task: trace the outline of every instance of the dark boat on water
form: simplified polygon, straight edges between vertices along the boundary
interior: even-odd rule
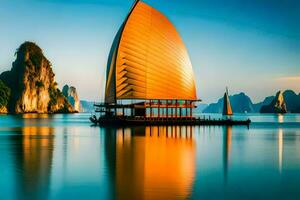
[[[170,126],[168,125],[184,126],[188,125],[195,126],[202,126],[215,125],[219,126],[224,125],[228,126],[239,125],[244,125],[248,126],[251,122],[251,120],[250,119],[244,120],[234,120],[230,118],[224,119],[197,118],[187,119],[183,119],[167,118],[169,119],[161,118],[155,118],[149,119],[151,118],[127,117],[107,117],[103,116],[98,118],[94,115],[94,116],[90,118],[90,120],[93,124],[103,126],[158,126]]]

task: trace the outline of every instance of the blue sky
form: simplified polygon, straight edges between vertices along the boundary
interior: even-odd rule
[[[149,4],[164,13],[173,23],[181,35],[188,49],[196,77],[198,97],[207,102],[212,102],[222,96],[227,85],[231,93],[243,91],[249,95],[256,102],[262,100],[265,96],[274,95],[276,91],[290,88],[300,93],[300,1],[294,0],[281,1],[277,0],[229,0],[225,1],[209,0],[144,0]],[[77,89],[81,99],[98,100],[103,96],[104,76],[108,53],[113,39],[134,0],[0,0],[0,72],[10,69],[15,58],[14,53],[20,44],[25,41],[34,41],[42,48],[46,56],[51,62],[60,88],[65,84],[74,85]]]

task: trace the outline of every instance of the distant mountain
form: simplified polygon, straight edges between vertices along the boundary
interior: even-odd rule
[[[241,93],[230,96],[229,97],[231,103],[232,109],[234,113],[243,113],[247,112],[250,113],[255,112],[255,110],[253,104],[251,100],[245,93],[241,92]],[[223,97],[219,99],[217,103],[213,103],[203,110],[204,113],[222,113],[223,108],[223,104],[224,100]]]
[[[202,111],[208,107],[208,104],[206,104],[200,103],[199,105],[198,103],[196,110],[195,108],[195,112],[199,113],[200,112],[204,112]]]
[[[283,94],[280,90],[278,93],[277,91],[276,97],[272,100],[270,104],[262,106],[260,110],[260,113],[286,113],[287,111],[287,109]]]
[[[297,95],[294,91],[290,90],[287,90],[282,93],[275,96],[269,96],[264,99],[264,101],[254,104],[252,102],[250,98],[244,93],[236,94],[232,96],[229,97],[234,114],[235,113],[242,113],[246,112],[251,113],[259,113],[263,106],[265,110],[267,106],[271,104],[275,107],[276,101],[278,105],[276,105],[278,108],[277,112],[286,110],[286,112],[299,113],[300,113],[300,94]],[[223,98],[221,98],[215,103],[210,104],[202,111],[205,113],[222,113],[223,105]],[[284,109],[284,106],[282,101],[284,101],[285,107]],[[276,113],[273,109],[272,113]],[[265,112],[267,111],[262,110]]]
[[[276,97],[268,104],[267,105],[262,107],[260,111],[262,112],[260,113],[284,113],[288,112],[295,113],[300,113],[300,94],[297,95],[294,91],[291,90],[287,90],[282,93],[283,92],[277,92]]]
[[[290,90],[286,90],[283,94],[284,99],[286,104],[287,111],[289,112],[296,113],[300,113],[300,93],[297,95],[294,91]]]
[[[255,113],[259,113],[262,106],[267,105],[271,103],[275,97],[276,96],[268,96],[270,97],[266,97],[264,100],[264,101],[254,104],[253,105],[254,111]]]
[[[87,101],[83,100],[80,101],[81,107],[81,112],[86,113],[90,112],[94,112],[94,102]]]

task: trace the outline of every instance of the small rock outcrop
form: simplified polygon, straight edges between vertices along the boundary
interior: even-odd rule
[[[81,110],[81,106],[79,98],[75,87],[71,86],[65,85],[62,90],[63,94],[68,100],[72,106],[75,112],[80,112]]]
[[[276,96],[273,100],[269,105],[262,106],[260,110],[261,113],[286,113],[287,111],[287,109],[284,97],[282,92],[280,91],[278,92],[277,92]]]
[[[43,54],[42,49],[32,42],[24,42],[19,48],[16,53],[16,59],[13,63],[11,71],[7,71],[1,74],[0,79],[11,89],[11,94],[8,106],[8,111],[12,113],[57,113],[62,112],[64,113],[73,112],[72,106],[57,87],[57,83],[55,81],[55,76],[52,69],[51,64],[47,58]]]
[[[0,114],[4,114],[8,112],[7,108],[10,96],[10,90],[0,79]]]

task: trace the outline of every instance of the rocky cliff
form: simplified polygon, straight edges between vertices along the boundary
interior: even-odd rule
[[[294,91],[290,90],[287,90],[283,92],[283,96],[286,104],[286,108],[288,112],[295,113],[300,113],[300,94],[297,95]]]
[[[262,106],[260,110],[261,113],[286,113],[287,111],[287,109],[284,97],[282,92],[280,91],[278,92],[277,92],[276,96],[273,100],[269,105]]]
[[[81,107],[79,98],[75,87],[71,86],[65,85],[62,90],[63,94],[68,100],[72,106],[74,110],[74,111],[79,112],[81,111]]]
[[[259,113],[262,106],[268,105],[272,102],[275,97],[276,96],[269,96],[267,97],[261,102],[254,104],[253,105],[254,111],[255,113]]]
[[[6,113],[8,112],[7,108],[10,96],[10,90],[0,79],[0,114]]]
[[[48,113],[69,112],[73,112],[72,106],[57,87],[57,83],[55,81],[55,76],[52,69],[51,64],[43,54],[42,50],[35,43],[29,42],[24,42],[19,48],[16,53],[16,59],[13,63],[11,71],[4,72],[0,75],[0,79],[11,89],[11,94],[8,106],[9,112],[16,113]]]

